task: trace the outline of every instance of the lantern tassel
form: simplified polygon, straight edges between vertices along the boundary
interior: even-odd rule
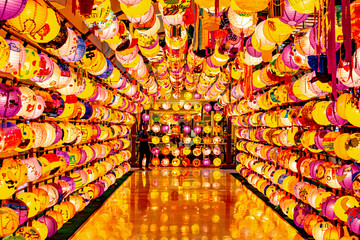
[[[350,0],[342,0],[342,28],[344,40],[343,39],[345,51],[345,56],[344,60],[348,62],[350,62],[352,57],[352,50],[351,31],[351,25],[350,6]]]

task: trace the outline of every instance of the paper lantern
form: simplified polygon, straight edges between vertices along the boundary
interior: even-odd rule
[[[153,144],[157,145],[160,141],[159,137],[155,136],[154,137],[153,136],[151,140]]]
[[[0,71],[8,73],[11,73],[20,69],[24,63],[26,58],[26,53],[25,49],[22,44],[18,41],[16,40],[6,39],[10,52],[10,55],[6,64]]]
[[[13,123],[11,122],[5,122],[1,124],[0,125],[0,135],[1,139],[0,141],[1,145],[0,146],[0,152],[6,152],[11,151],[17,148],[20,144],[22,140],[22,133],[19,127]]]
[[[35,76],[36,76],[40,69],[39,62],[40,64],[40,58],[38,54],[32,49],[28,48],[25,48],[26,56],[25,62],[24,63],[19,70],[14,71],[12,74],[14,76],[21,79],[29,79]]]
[[[168,125],[165,124],[161,126],[161,131],[165,133],[167,133],[170,129],[169,125]]]
[[[27,167],[28,173],[28,181],[34,181],[40,178],[42,173],[42,166],[39,160],[35,158],[27,158],[29,159],[24,159],[20,161]]]
[[[44,223],[46,225],[48,232],[48,233],[47,237],[49,238],[55,235],[57,230],[57,223],[55,219],[53,217],[49,216],[43,216],[39,218],[38,221]]]
[[[280,21],[290,25],[297,25],[305,21],[309,15],[295,11],[291,5],[288,0],[286,0],[285,3],[285,8],[283,14],[283,15],[280,19]]]
[[[289,2],[292,8],[296,11],[301,13],[308,14],[313,13],[316,6],[316,9],[319,9],[318,3],[316,1],[312,0],[303,0],[297,1],[293,0],[289,0]]]
[[[155,123],[152,127],[152,131],[155,133],[158,133],[160,130],[160,126],[156,124]]]
[[[56,222],[57,226],[57,230],[58,230],[63,226],[64,222],[64,220],[62,214],[59,212],[50,210],[52,211],[46,211],[46,216],[53,218]]]
[[[47,8],[45,3],[40,2],[33,0],[27,0],[26,5],[22,12],[16,17],[9,20],[8,19],[8,24],[12,27],[17,31],[21,33],[28,34],[34,34],[37,32],[45,25],[48,13]]]
[[[27,206],[22,200],[18,199],[6,199],[8,200],[4,200],[2,206],[5,207],[12,209],[17,215],[18,219],[18,225],[21,225],[27,221],[28,217],[28,208]]]
[[[310,34],[311,28],[303,28],[305,29],[301,29],[295,36],[294,41],[294,46],[299,53],[305,56],[312,55],[316,54],[315,53],[315,51],[313,47],[311,46],[310,41]],[[295,61],[296,63],[298,62],[296,61]]]
[[[43,240],[45,240],[48,236],[48,229],[46,224],[42,222],[35,220],[33,221],[32,222],[32,227],[33,227],[38,231],[40,235],[40,239]]]
[[[48,193],[49,198],[49,202],[47,208],[54,206],[58,201],[59,199],[59,193],[56,188],[52,185],[48,184],[38,187],[44,190]]]
[[[21,227],[15,232],[14,236],[17,237],[22,237],[24,239],[30,239],[37,240],[41,240],[41,238],[40,234],[37,230],[36,228],[32,227]]]
[[[21,94],[20,90],[16,87],[9,86],[4,84],[0,84],[0,118],[8,118],[12,117],[18,113],[20,111],[21,107]]]
[[[0,210],[0,220],[1,218],[0,225],[1,223],[0,230],[0,237],[4,237],[15,232],[19,224],[19,220],[17,214],[11,208],[5,207],[1,207]]]
[[[37,98],[35,94],[30,88],[26,87],[20,87],[19,89],[21,93],[21,107],[17,115],[20,116],[24,117],[31,113],[35,110],[37,102],[36,101]]]
[[[336,102],[331,102],[328,106],[326,110],[326,115],[327,117],[329,122],[334,125],[343,125],[347,123],[348,121],[339,116],[336,109]]]
[[[34,193],[28,192],[22,192],[17,195],[17,197],[21,200],[27,205],[29,210],[28,214],[28,218],[32,218],[33,217],[39,212],[40,208],[40,202],[36,195]]]
[[[280,43],[284,41],[289,37],[291,33],[295,28],[295,26],[289,25],[285,23],[284,23],[278,18],[268,18],[265,22],[263,28],[263,33],[266,38],[270,41],[274,43]]]
[[[335,202],[334,209],[336,216],[341,220],[345,222],[347,221],[348,217],[348,210],[352,208],[359,207],[359,203],[354,196],[344,196],[342,197],[341,197]]]
[[[145,121],[149,121],[150,117],[148,114],[144,113],[142,116],[142,120]]]
[[[356,234],[360,234],[360,221],[359,214],[360,208],[357,207],[350,210],[348,215],[347,224],[351,231],[352,231]]]
[[[353,180],[352,180],[359,172],[360,174],[360,167],[354,164],[349,165],[345,164],[340,167],[337,172],[336,175],[338,181],[341,186],[342,187],[348,189],[353,189]]]
[[[216,113],[214,116],[214,120],[217,122],[221,121],[222,119],[222,115],[220,113]]]
[[[160,151],[158,147],[153,147],[151,150],[152,154],[157,155],[161,152]]]
[[[62,58],[63,59],[68,62],[76,62],[80,60],[85,55],[86,51],[86,47],[85,42],[82,38],[83,37],[77,36],[78,40],[78,43],[75,50],[72,54],[65,56],[61,56]]]
[[[237,0],[235,1],[231,1],[231,7],[234,8],[235,11],[245,11],[245,13],[251,12],[257,12],[261,11],[267,7],[269,2],[268,0],[263,0],[255,2],[250,2],[242,0]]]
[[[202,130],[200,126],[195,126],[197,127],[194,127],[193,131],[197,134],[199,134],[201,131]]]
[[[0,9],[1,13],[0,18],[2,20],[6,20],[17,17],[24,9],[27,2],[27,0],[14,0],[12,1],[6,1],[2,3],[1,2]]]
[[[49,8],[47,8],[47,16],[45,25],[38,31],[32,35],[29,35],[30,38],[36,42],[41,43],[47,43],[53,40],[59,34],[61,26],[61,21],[60,19],[53,9]]]
[[[317,240],[318,239],[323,239],[324,234],[327,229],[331,227],[333,227],[333,225],[331,223],[327,222],[320,222],[316,224],[315,225],[313,228],[312,233],[313,237]]]
[[[212,109],[212,105],[210,104],[205,104],[204,106],[204,110],[208,112],[210,112]]]

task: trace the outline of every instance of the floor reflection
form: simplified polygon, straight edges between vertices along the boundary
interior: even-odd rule
[[[302,239],[294,228],[282,219],[270,208],[265,205],[258,197],[245,187],[225,170],[160,168],[162,169],[145,172],[136,171],[107,201],[94,215],[71,239],[117,240],[126,239],[145,240],[149,239],[164,240],[184,240],[197,239],[201,240],[252,239]]]

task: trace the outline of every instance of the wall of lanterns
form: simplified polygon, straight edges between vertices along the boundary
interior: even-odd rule
[[[2,81],[0,85],[0,116],[2,120],[0,126],[1,145],[0,150],[1,169],[0,188],[1,211],[0,218],[0,237],[7,239],[26,237],[34,239],[43,239],[54,236],[59,229],[92,201],[100,196],[131,168],[127,161],[131,158],[129,137],[131,127],[136,120],[133,114],[141,110],[138,103],[146,103],[149,97],[137,89],[131,92],[134,86],[123,72],[119,69],[99,50],[90,42],[55,9],[44,1],[29,1],[10,1],[0,4],[2,11],[1,20],[7,20],[3,26],[0,38],[0,73]],[[94,33],[105,38],[110,36],[113,31]]]

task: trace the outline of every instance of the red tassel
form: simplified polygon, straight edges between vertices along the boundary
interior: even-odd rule
[[[351,32],[351,24],[350,5],[350,0],[342,0],[342,27],[343,35],[344,41],[343,39],[345,51],[345,61],[350,62],[352,59],[352,51]]]
[[[215,0],[215,17],[218,17],[219,9],[219,0]]]
[[[329,49],[328,53],[330,53],[328,61],[329,63],[328,65],[330,69],[336,69],[336,58],[335,37],[335,0],[330,0],[328,11],[329,17],[330,27],[329,36],[328,34]],[[334,100],[335,102],[337,99],[337,87],[336,82],[337,80],[336,75],[336,71],[331,72],[332,78],[332,92]]]

